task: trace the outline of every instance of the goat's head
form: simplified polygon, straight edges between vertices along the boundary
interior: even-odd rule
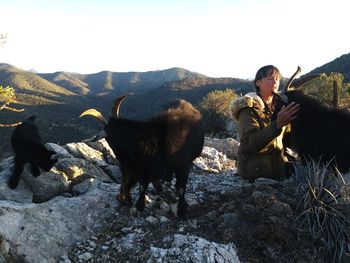
[[[292,76],[288,79],[286,83],[282,89],[280,93],[274,93],[274,95],[278,97],[280,101],[281,101],[285,104],[288,104],[288,98],[286,95],[286,94],[292,87],[295,89],[299,88],[305,84],[306,83],[312,80],[321,76],[323,74],[312,74],[296,79],[296,77],[299,73],[300,75],[301,69],[299,65],[297,68],[297,69]]]
[[[83,112],[79,117],[88,116],[92,116],[95,118],[102,124],[102,125],[104,129],[106,127],[108,123],[107,121],[100,112],[93,108],[92,108]],[[118,118],[119,118],[119,111],[121,103],[124,101],[127,96],[126,94],[115,99],[111,112],[111,117]],[[91,141],[96,141],[106,137],[107,136],[103,128],[98,134],[91,139]]]
[[[40,148],[38,153],[37,160],[38,165],[45,171],[50,171],[53,166],[55,165],[58,160],[58,155],[55,151],[49,150],[44,147]]]

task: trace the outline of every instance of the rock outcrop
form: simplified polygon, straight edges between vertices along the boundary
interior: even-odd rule
[[[29,167],[25,168],[18,187],[14,190],[8,188],[7,183],[13,167],[13,156],[0,162],[0,262],[70,262],[75,261],[80,262],[91,261],[97,249],[106,250],[113,249],[120,252],[120,258],[128,259],[125,250],[131,255],[143,252],[146,262],[171,262],[178,257],[188,258],[193,262],[239,262],[234,243],[222,244],[194,235],[183,233],[182,229],[158,237],[162,240],[137,247],[138,242],[143,242],[152,229],[159,224],[171,224],[179,221],[176,217],[176,199],[173,182],[167,185],[163,194],[159,196],[153,194],[151,188],[145,213],[140,216],[131,210],[119,206],[116,197],[119,191],[121,174],[117,161],[105,141],[102,140],[96,143],[86,142],[72,143],[62,146],[50,143],[45,146],[59,154],[59,161],[50,172],[44,172],[36,178],[31,175]],[[222,142],[206,139],[211,146],[206,146],[201,157],[196,160],[190,176],[186,198],[190,206],[195,206],[210,192],[225,193],[246,182],[235,175],[234,161],[215,148],[222,149]],[[103,237],[98,238],[101,233],[107,233],[106,225],[111,219],[118,232],[118,239],[107,234]],[[132,193],[134,200],[137,193],[137,188]],[[160,246],[163,242],[168,243],[169,247]],[[102,243],[99,248],[96,243]],[[230,154],[235,150],[230,149]]]

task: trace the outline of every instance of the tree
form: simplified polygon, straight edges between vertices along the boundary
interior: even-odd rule
[[[8,110],[14,112],[21,112],[25,110],[23,109],[18,109],[11,107],[9,107],[9,104],[13,102],[16,98],[14,89],[8,86],[4,88],[0,85],[0,111],[4,110]],[[3,47],[4,45],[7,41],[8,34],[6,33],[0,33],[0,47]],[[18,123],[4,124],[0,123],[0,127],[13,127],[18,125],[22,123],[20,122],[16,122]]]
[[[301,89],[305,90],[307,93],[316,97],[327,104],[333,107],[336,105],[340,108],[346,108],[350,106],[350,96],[349,91],[350,83],[344,83],[344,76],[339,73],[332,72],[326,75],[324,74],[317,78],[305,84]],[[337,94],[334,93],[334,87],[337,87]]]
[[[10,102],[11,104],[15,99],[16,98],[14,89],[8,86],[4,88],[0,85],[0,111],[4,110],[8,110],[14,112],[22,112],[25,110],[23,109],[17,109],[9,106]],[[0,127],[13,127],[18,125],[22,123],[20,122],[16,122],[18,123],[4,124],[0,123]]]
[[[198,107],[201,112],[205,126],[206,133],[212,133],[217,134],[221,132],[225,132],[227,124],[231,119],[229,109],[232,102],[237,96],[233,89],[228,89],[224,90],[215,90],[207,94],[207,96],[199,103]]]

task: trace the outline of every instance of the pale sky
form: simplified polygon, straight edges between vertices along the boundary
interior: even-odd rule
[[[35,70],[41,73],[64,71],[82,73],[94,73],[106,70],[117,72],[162,70],[174,67],[180,67],[212,77],[224,77],[253,78],[258,68],[268,64],[273,64],[279,68],[283,76],[289,77],[299,65],[305,73],[350,52],[349,16],[350,0],[171,0],[12,0],[0,0],[0,33],[8,33],[8,41],[0,50],[0,63],[7,63],[25,70]]]

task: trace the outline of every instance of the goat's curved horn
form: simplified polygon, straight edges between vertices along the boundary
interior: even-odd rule
[[[295,78],[301,71],[301,69],[299,65],[297,69],[295,72],[288,80],[286,84],[282,90],[282,93],[284,93],[289,90],[291,84]]]
[[[322,74],[320,73],[318,74],[313,74],[302,77],[299,78],[292,81],[291,86],[295,88],[299,88],[305,84],[306,83],[312,80],[321,76]]]
[[[124,101],[127,95],[122,95],[124,96],[121,96],[115,99],[112,109],[112,114],[110,114],[114,117],[119,117],[119,111],[121,103]]]
[[[89,109],[83,112],[79,117],[80,118],[84,116],[85,116],[89,115],[94,117],[104,126],[108,125],[106,120],[102,115],[100,112],[95,109],[91,108],[93,109]]]

